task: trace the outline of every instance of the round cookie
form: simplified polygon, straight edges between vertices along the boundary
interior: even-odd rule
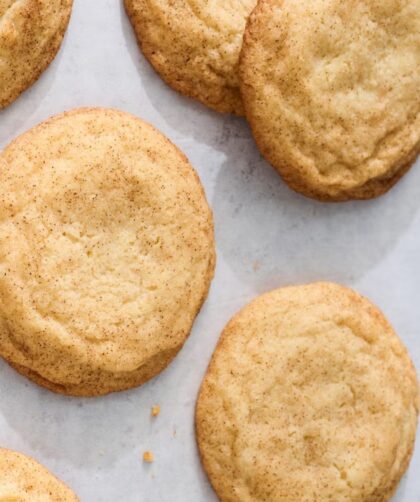
[[[369,501],[385,502],[390,498],[408,465],[414,445],[419,407],[419,391],[415,371],[406,350],[381,312],[366,299],[346,288],[331,283],[316,283],[308,285],[278,289],[255,299],[232,319],[224,330],[202,385],[196,409],[196,432],[203,464],[219,497],[222,502],[304,502],[327,501],[342,502]]]
[[[293,0],[261,0],[251,15],[245,32],[240,65],[241,90],[248,119],[260,151],[293,189],[315,199],[330,201],[373,198],[382,194],[392,187],[413,163],[420,149],[420,0],[355,0],[351,2],[336,0],[316,0],[309,2]]]
[[[5,107],[15,100],[18,96],[38,79],[41,74],[52,61],[59,49],[70,18],[73,0],[0,0],[0,109]]]
[[[102,109],[79,109],[53,118],[24,134],[9,145],[0,157],[3,166],[0,173],[0,354],[19,371],[36,382],[52,390],[70,395],[95,396],[140,385],[164,369],[179,351],[190,332],[194,320],[207,294],[213,274],[215,258],[212,215],[198,177],[186,158],[169,140],[151,126],[124,112]]]
[[[19,453],[4,449],[0,449],[0,501],[9,502],[77,502],[78,498],[69,488],[56,478],[45,468],[31,458]]]
[[[237,70],[239,56],[246,19],[256,4],[256,0],[237,0],[233,2],[217,0],[125,0],[126,9],[136,33],[139,44],[144,54],[159,74],[171,87],[185,95],[191,97],[220,112],[243,114],[243,108],[239,90]]]

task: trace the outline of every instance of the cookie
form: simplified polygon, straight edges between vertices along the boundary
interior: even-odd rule
[[[235,316],[224,330],[202,385],[196,409],[196,432],[203,464],[221,501],[245,502],[388,501],[407,467],[413,450],[419,407],[419,390],[415,371],[406,350],[381,312],[366,299],[346,288],[331,283],[316,283],[311,285],[282,288],[258,297]]]
[[[180,350],[190,332],[194,320],[207,294],[213,274],[215,258],[212,215],[197,175],[184,155],[166,138],[151,126],[126,113],[108,109],[79,109],[57,116],[27,132],[10,144],[0,157],[3,166],[0,173],[0,355],[20,372],[37,383],[57,392],[81,396],[99,395],[140,385],[164,369]]]
[[[14,502],[77,502],[78,498],[69,488],[56,478],[45,468],[31,458],[19,453],[4,449],[0,449],[0,500]]]
[[[224,2],[219,0],[125,0],[126,10],[136,33],[139,44],[145,56],[164,80],[172,87],[183,94],[198,100],[214,110],[242,115],[243,111],[237,72],[238,61],[246,19],[256,4],[256,0],[237,0],[233,2]]]
[[[412,165],[420,149],[420,0],[355,0],[351,2],[316,0],[307,3],[294,0],[261,0],[251,15],[245,32],[240,64],[241,90],[248,119],[258,146],[262,153],[293,189],[309,197],[325,201],[341,201],[376,197],[389,190]]]
[[[73,0],[0,0],[0,109],[5,107],[15,100],[19,95],[36,81],[54,58],[59,49],[70,18]]]

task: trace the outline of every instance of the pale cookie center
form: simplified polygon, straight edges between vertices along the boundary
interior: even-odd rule
[[[381,390],[381,383],[387,376],[381,361],[374,354],[369,344],[356,336],[348,326],[338,328],[325,325],[325,333],[282,340],[280,353],[274,365],[269,343],[266,351],[253,351],[253,342],[248,345],[250,360],[265,371],[253,371],[253,378],[243,382],[244,393],[251,404],[247,419],[247,426],[240,429],[233,443],[233,451],[239,464],[250,480],[263,478],[275,485],[277,473],[284,473],[284,485],[288,479],[299,479],[300,472],[313,473],[315,477],[322,475],[340,489],[359,489],[363,491],[367,478],[379,483],[383,472],[391,467],[393,458],[387,458],[382,449],[383,437],[392,445],[391,451],[398,452],[398,439],[393,433],[400,421],[405,420],[412,410],[406,410],[397,388]],[[264,487],[252,486],[253,492],[266,494]],[[352,347],[354,355],[346,350],[348,346]],[[271,460],[268,469],[266,458]]]
[[[102,231],[90,228],[79,222],[53,225],[49,217],[42,227],[25,227],[25,238],[30,247],[28,266],[32,269],[31,276],[34,280],[33,285],[33,298],[39,312],[76,331],[93,341],[99,341],[116,335],[123,324],[130,319],[137,318],[150,309],[149,296],[154,296],[157,290],[162,288],[162,281],[165,277],[164,265],[167,261],[158,230],[150,225],[142,232],[138,216],[134,221],[113,225]],[[32,215],[26,218],[33,221],[36,216]],[[37,240],[38,232],[42,234],[42,238]],[[42,221],[42,216],[38,214],[38,221]],[[159,281],[155,279],[158,272]]]

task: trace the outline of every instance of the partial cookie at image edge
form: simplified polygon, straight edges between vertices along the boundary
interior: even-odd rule
[[[189,163],[184,154],[166,138],[153,127],[131,115],[117,110],[85,108],[73,110],[51,118],[13,141],[0,157],[1,162],[10,161],[10,153],[13,148],[17,148],[18,142],[23,139],[31,141],[36,140],[37,134],[48,134],[48,129],[58,121],[77,119],[85,117],[94,120],[95,116],[114,117],[114,121],[121,119],[124,127],[135,127],[137,123],[146,131],[149,139],[155,134],[157,139],[164,142],[159,154],[163,155],[166,150],[172,155],[178,156],[175,163],[183,164],[179,175],[174,173],[175,166],[171,166],[168,172],[173,176],[180,176],[180,187],[184,185],[187,179],[191,178],[191,184],[187,190],[191,190],[196,186],[198,192],[193,195],[182,211],[188,210],[189,204],[198,222],[206,215],[207,220],[200,223],[200,232],[206,229],[206,236],[203,242],[197,248],[197,253],[208,239],[209,247],[207,251],[208,261],[206,270],[202,270],[204,283],[193,293],[197,295],[202,289],[202,294],[197,300],[197,309],[193,317],[197,315],[207,296],[212,277],[214,273],[215,257],[212,216],[210,209],[207,204],[204,191],[197,174]],[[162,371],[171,361],[182,347],[189,333],[181,340],[178,332],[179,343],[149,357],[134,371],[129,375],[125,372],[120,374],[102,371],[102,377],[95,378],[92,370],[88,370],[89,380],[65,384],[60,378],[48,378],[32,368],[19,356],[18,360],[9,352],[3,354],[4,359],[19,372],[40,385],[59,393],[78,396],[95,396],[126,389],[140,385]],[[151,149],[148,154],[153,163],[157,159]],[[189,253],[195,254],[195,250],[191,248]],[[50,369],[46,374],[52,374]],[[161,167],[163,173],[165,167]],[[202,268],[198,261],[198,266]]]
[[[258,386],[260,381],[270,388],[271,377],[270,366],[261,372],[267,363],[266,354],[278,354],[281,360],[285,350],[289,350],[286,345],[276,351],[274,345],[276,339],[272,337],[280,325],[270,321],[270,313],[275,316],[275,296],[281,294],[284,302],[290,293],[290,308],[298,308],[306,289],[309,295],[311,290],[319,289],[325,299],[325,306],[319,311],[325,313],[329,300],[341,295],[347,298],[342,306],[343,317],[348,318],[347,308],[361,309],[364,313],[361,319],[352,321],[354,327],[363,326],[363,318],[372,324],[378,331],[374,334],[356,335],[368,337],[368,343],[385,343],[378,350],[376,357],[390,357],[388,351],[393,353],[389,362],[390,374],[394,375],[394,371],[399,371],[398,380],[402,379],[404,383],[401,392],[410,403],[407,413],[407,425],[400,427],[398,433],[402,435],[394,438],[388,445],[391,453],[393,441],[403,441],[402,451],[397,455],[399,460],[392,475],[390,466],[389,476],[385,476],[382,487],[373,488],[378,500],[385,502],[391,498],[408,466],[413,452],[419,409],[419,386],[414,366],[404,346],[380,311],[370,301],[347,288],[331,283],[314,283],[306,285],[286,287],[266,293],[256,298],[234,315],[224,329],[212,357],[205,376],[202,382],[196,404],[195,419],[196,438],[201,461],[212,485],[222,502],[239,502],[247,499],[256,501],[271,500],[264,490],[264,486],[271,486],[277,495],[283,492],[270,471],[272,464],[290,449],[299,448],[299,426],[293,428],[293,406],[289,420],[289,424],[296,433],[296,445],[277,449],[277,454],[267,452],[268,443],[262,439],[256,452],[250,437],[257,438],[265,429],[273,431],[273,437],[268,442],[281,441],[283,424],[272,425],[272,417],[285,412],[281,404],[276,407],[276,399],[268,404],[264,399],[264,394],[259,395]],[[287,391],[286,384],[290,379],[294,379],[296,375],[278,374],[279,382],[273,388],[281,388],[283,382],[285,389],[274,394],[282,400],[281,396]],[[297,497],[289,500],[299,502],[303,494],[298,489],[300,485],[283,486],[285,493],[293,494]],[[245,398],[241,393],[242,384],[252,387],[253,405],[249,409]],[[290,321],[294,316],[284,321],[285,343],[290,339],[290,349],[294,346],[291,341],[293,326]],[[296,342],[304,343],[305,337],[317,331],[316,325],[312,328],[303,321],[302,327],[308,331],[308,335],[297,332]],[[268,340],[256,325],[261,322],[269,330],[274,332],[271,338],[273,347],[267,347]],[[334,356],[329,365],[326,361],[318,367],[320,372],[323,367],[327,373],[334,362]],[[359,387],[358,379],[354,379],[351,385],[356,385],[356,397],[363,386]],[[305,308],[298,317],[311,316],[310,309],[305,313]],[[308,465],[307,474],[302,474],[307,481],[311,472]],[[357,337],[351,343],[362,348]],[[328,478],[322,486],[328,487],[332,480]],[[359,398],[361,407],[366,396],[361,395]],[[269,478],[264,478],[265,469],[271,473]],[[262,476],[258,481],[252,479],[257,473]],[[390,381],[392,391],[400,392]],[[253,418],[251,425],[243,414]],[[265,459],[271,455],[270,464],[265,464]],[[259,499],[257,487],[261,487],[260,492],[264,492]],[[301,356],[296,355],[297,359],[306,357],[304,350]],[[308,358],[308,365],[318,366]],[[252,368],[247,371],[248,362],[252,361]],[[262,416],[260,425],[257,417],[266,410]],[[308,422],[309,430],[317,428]],[[382,382],[383,397],[387,395]],[[377,391],[376,384],[372,390],[374,396]],[[323,449],[321,438],[319,448],[322,453]],[[300,400],[298,393],[292,401]],[[292,358],[289,366],[292,372],[293,364]],[[230,438],[230,433],[235,438],[232,444]],[[307,403],[306,408],[310,417],[310,409]],[[386,415],[388,419],[393,416],[391,412]],[[287,465],[294,465],[291,458]],[[332,386],[330,391],[334,397],[334,390]],[[366,371],[372,371],[367,364]],[[248,464],[253,458],[255,464]],[[248,357],[247,350],[253,352]],[[370,432],[376,434],[375,427]],[[406,409],[396,407],[402,412]],[[252,470],[241,471],[247,467]],[[287,308],[284,315],[289,315]],[[246,349],[249,344],[253,349]],[[278,476],[285,482],[285,477]],[[353,429],[355,433],[357,438],[357,429]],[[235,455],[239,456],[237,463]],[[322,476],[321,470],[317,475]],[[307,482],[300,486],[307,486]],[[306,469],[303,463],[301,468]],[[332,461],[328,460],[326,466]]]
[[[125,8],[135,33],[138,45],[144,55],[160,76],[169,86],[184,95],[199,101],[206,106],[220,113],[231,113],[243,117],[244,111],[236,75],[237,67],[237,60],[217,68],[212,61],[216,52],[221,60],[223,57],[234,58],[230,53],[227,57],[226,53],[233,50],[231,46],[235,47],[234,52],[239,56],[239,43],[230,41],[227,48],[223,47],[224,33],[215,31],[211,22],[205,23],[184,0],[177,0],[182,13],[169,19],[169,12],[177,8],[176,3],[168,6],[166,11],[158,5],[150,5],[150,0],[124,0]],[[186,36],[182,31],[189,25],[194,26]],[[232,36],[228,30],[224,37]],[[162,36],[156,36],[160,29]],[[196,62],[190,61],[194,55]],[[256,2],[249,0],[252,5]],[[228,82],[228,79],[235,83]]]
[[[282,177],[289,187],[307,197],[324,202],[336,202],[371,199],[382,195],[392,188],[413,165],[420,151],[420,113],[408,124],[406,133],[401,131],[400,156],[395,156],[395,145],[390,145],[387,151],[395,157],[386,171],[359,184],[324,184],[321,175],[314,176],[315,168],[322,171],[323,166],[312,166],[312,159],[307,160],[304,153],[293,145],[294,150],[289,150],[284,145],[294,143],[294,138],[299,137],[299,127],[293,132],[291,127],[286,126],[286,118],[281,128],[271,132],[263,121],[261,109],[268,106],[263,99],[268,99],[260,88],[264,77],[259,73],[264,63],[263,57],[267,48],[270,30],[273,38],[287,37],[287,28],[282,33],[279,27],[281,23],[277,21],[277,31],[265,25],[286,10],[277,8],[281,2],[293,4],[287,0],[261,0],[248,19],[240,59],[240,72],[241,92],[246,111],[246,115],[258,147],[264,157]],[[280,51],[282,46],[277,39],[277,48],[273,47],[272,65],[288,64],[281,61]],[[322,135],[331,128],[327,124],[313,131],[322,146]],[[275,96],[273,89],[277,84],[274,78],[267,83],[267,96],[271,93]],[[272,107],[268,107],[272,116],[282,115],[276,112],[275,100]],[[296,80],[293,87],[298,91],[300,87],[304,88],[303,82]],[[386,159],[388,154],[379,152],[377,162],[382,158]],[[300,112],[304,118],[306,111],[305,106],[302,105]],[[273,69],[272,74],[282,82],[281,77],[276,75],[277,70]],[[317,120],[321,120],[323,110],[319,109],[320,116]],[[286,110],[288,102],[285,97],[284,104]],[[369,169],[373,169],[373,161],[369,165]],[[352,135],[351,127],[346,134]],[[308,90],[308,102],[310,102],[310,94]],[[413,135],[418,139],[413,143]],[[302,145],[307,140],[303,136]],[[308,172],[313,171],[310,179]],[[290,34],[290,43],[294,41]],[[287,58],[287,52],[285,48],[285,58]],[[388,109],[387,115],[392,115]],[[327,151],[327,145],[322,148]],[[338,151],[345,149],[337,147]],[[281,145],[279,139],[283,137]],[[291,67],[289,74],[293,72]],[[315,184],[315,178],[319,178]],[[286,48],[287,43],[283,41]]]
[[[0,484],[0,495],[1,499],[9,500],[19,500],[19,502],[30,502],[35,499],[46,500],[53,502],[78,502],[79,500],[72,490],[47,469],[31,457],[18,452],[7,449],[0,448],[0,463],[2,478]]]
[[[23,69],[17,77],[16,72],[15,68],[11,77],[11,84],[8,88],[3,97],[0,94],[0,111],[13,103],[16,99],[33,85],[39,79],[55,58],[60,49],[70,21],[73,3],[73,0],[62,0],[62,4],[60,8],[60,14],[62,18],[57,30],[50,39],[47,45],[43,48],[38,67],[28,70]],[[15,37],[15,28],[11,26],[8,29],[11,37]],[[5,21],[9,22],[4,16],[3,21],[3,30],[5,30]],[[18,60],[18,56],[13,62],[14,65]],[[7,36],[6,32],[3,36]],[[31,19],[29,14],[28,19]]]

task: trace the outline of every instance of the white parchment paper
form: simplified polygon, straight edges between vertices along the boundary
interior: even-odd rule
[[[72,19],[61,52],[38,82],[10,107],[0,113],[0,149],[17,135],[52,115],[75,107],[94,106],[114,107],[131,112],[155,125],[185,152],[199,173],[215,216],[218,257],[216,274],[209,297],[183,350],[165,372],[141,388],[96,399],[65,398],[39,388],[0,362],[0,445],[24,452],[35,457],[69,484],[84,502],[199,502],[216,500],[199,463],[194,436],[193,417],[196,395],[211,354],[224,325],[235,312],[256,295],[282,285],[324,279],[346,284],[366,295],[384,311],[409,349],[416,366],[420,366],[420,163],[387,195],[372,201],[328,205],[309,200],[292,192],[258,154],[245,120],[219,115],[174,92],[163,83],[140,54],[120,0],[75,0]],[[420,502],[420,445],[419,441],[409,470],[395,498],[399,502]],[[156,461],[148,466],[141,461],[144,450],[153,450]],[[162,412],[157,419],[150,419],[151,405],[158,403]]]

